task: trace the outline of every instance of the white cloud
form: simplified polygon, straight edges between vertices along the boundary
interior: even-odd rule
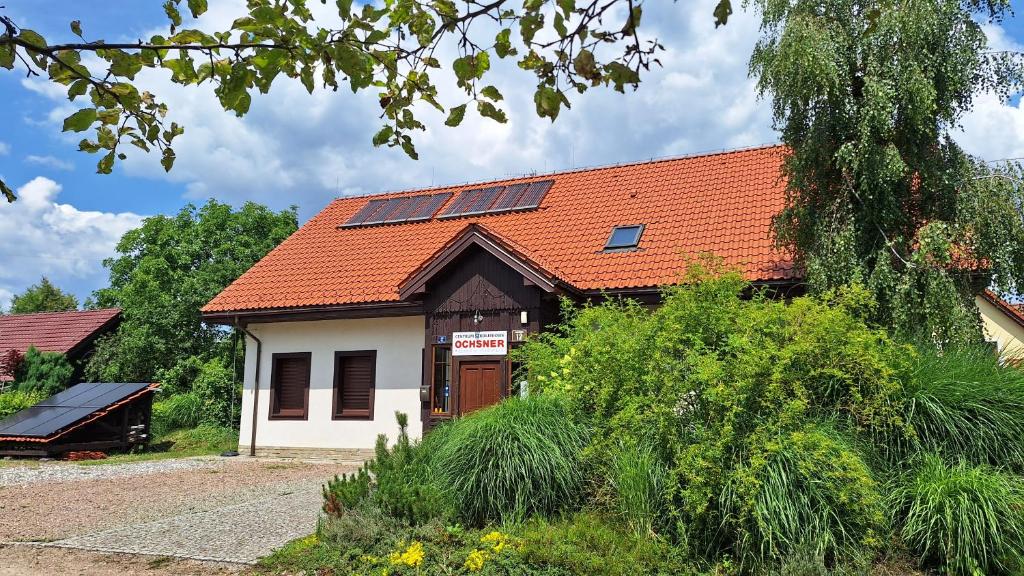
[[[25,157],[25,161],[29,163],[49,167],[57,170],[68,171],[74,170],[74,164],[68,161],[60,159],[50,155],[41,156],[35,155],[29,155]]]
[[[0,208],[0,262],[5,263],[0,268],[0,306],[5,306],[11,294],[20,292],[46,274],[56,285],[66,288],[74,288],[80,298],[88,295],[90,291],[105,284],[105,274],[101,265],[102,259],[114,255],[114,248],[121,235],[140,224],[142,217],[132,213],[115,213],[80,210],[71,205],[59,203],[57,198],[63,187],[53,180],[37,176],[17,189],[18,201]]]
[[[0,142],[0,156],[9,154],[11,148],[9,144],[5,142],[1,141]]]

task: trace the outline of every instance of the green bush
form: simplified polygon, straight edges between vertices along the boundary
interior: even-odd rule
[[[440,426],[429,434],[424,445],[430,455],[432,479],[447,495],[457,516],[469,525],[478,526],[490,521],[505,522],[521,520],[532,515],[549,515],[572,508],[582,501],[585,473],[581,454],[589,438],[586,428],[571,417],[563,402],[551,397],[514,398]]]
[[[0,420],[19,411],[32,406],[43,400],[46,396],[38,391],[31,391],[11,390],[0,394]]]
[[[205,415],[203,399],[193,393],[176,394],[153,403],[151,430],[154,435],[162,435],[175,430],[195,428],[203,423]]]
[[[221,426],[233,426],[237,419],[240,402],[241,387],[235,385],[231,369],[225,366],[221,358],[212,358],[205,360],[196,356],[191,356],[180,361],[172,367],[162,371],[156,376],[161,385],[161,393],[167,398],[185,394],[195,396],[188,401],[199,401],[202,405],[200,422]]]
[[[913,442],[903,442],[901,457],[911,456],[918,451],[933,452],[952,459],[965,458],[973,463],[1008,466],[1018,471],[1024,470],[1024,369],[1000,366],[997,358],[990,350],[982,348],[953,350],[941,354],[930,347],[922,347],[918,357],[914,380],[908,391],[907,418],[913,430]]]
[[[52,352],[40,352],[34,347],[30,347],[18,369],[15,377],[19,390],[26,392],[37,391],[45,397],[53,395],[65,389],[70,385],[74,372],[74,368],[63,354]]]
[[[935,567],[947,574],[960,576],[1021,574],[1024,569],[1024,479],[1006,474],[988,466],[974,466],[962,461],[949,466],[937,455],[925,455],[917,468],[907,473],[892,489],[890,498],[901,535],[924,566]]]
[[[392,518],[409,525],[423,524],[446,514],[446,505],[428,470],[427,452],[420,444],[411,442],[408,435],[408,417],[402,413],[395,414],[400,429],[396,444],[389,450],[386,436],[380,435],[377,439],[375,457],[364,465],[362,469],[350,475],[337,476],[324,487],[324,511],[331,516],[340,517],[367,502]]]
[[[620,524],[593,512],[584,512],[554,521],[534,519],[515,532],[523,541],[521,556],[524,564],[537,568],[546,567],[562,574],[597,576],[628,576],[649,575],[682,576],[697,573],[690,563],[685,550],[662,539],[634,535],[631,531],[622,529]]]

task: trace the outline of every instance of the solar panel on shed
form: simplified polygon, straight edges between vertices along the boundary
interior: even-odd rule
[[[428,202],[420,205],[416,211],[408,217],[407,221],[423,220],[432,218],[438,209],[453,196],[453,193],[449,192],[446,193],[430,195]]]
[[[71,425],[113,405],[151,386],[147,383],[122,383],[118,384],[96,383],[82,383],[61,392],[0,422],[0,436],[29,437],[45,438],[54,434]]]
[[[380,207],[386,203],[386,200],[380,199],[374,199],[376,200],[371,200],[352,216],[343,226],[354,226],[362,224],[365,220],[373,215]]]
[[[552,180],[544,180],[531,183],[528,189],[521,195],[513,209],[530,209],[538,207],[546,194],[550,189],[555,181]]]

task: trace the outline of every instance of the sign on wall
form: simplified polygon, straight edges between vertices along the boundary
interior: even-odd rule
[[[507,331],[488,331],[486,332],[453,332],[452,337],[452,355],[457,356],[480,355],[507,355]]]

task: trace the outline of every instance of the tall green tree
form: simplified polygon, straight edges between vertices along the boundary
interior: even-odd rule
[[[207,11],[208,0],[166,0],[163,5],[170,24],[168,32],[128,43],[92,38],[77,19],[69,25],[78,42],[50,43],[36,31],[21,27],[0,8],[0,67],[46,77],[65,88],[69,98],[88,101],[64,121],[64,131],[93,133],[79,143],[81,150],[102,155],[96,167],[100,173],[109,173],[117,159],[124,159],[122,143],[160,152],[163,166],[169,171],[176,157],[171,144],[184,128],[166,120],[167,107],[135,84],[136,75],[145,68],[164,69],[174,83],[188,85],[210,84],[224,109],[244,116],[255,92],[266,93],[274,82],[284,77],[299,81],[310,93],[317,87],[377,92],[384,124],[372,144],[401,147],[409,156],[416,156],[411,134],[425,127],[416,116],[423,107],[447,114],[446,125],[458,126],[471,106],[481,115],[505,123],[501,92],[484,79],[493,59],[513,58],[537,83],[534,98],[538,115],[554,120],[571,95],[598,86],[611,86],[622,92],[626,86],[636,86],[664,46],[639,34],[645,0],[529,0],[524,2],[505,0],[394,0],[360,3],[349,0],[310,2],[306,0],[251,0],[226,31],[182,29],[183,13],[197,17]],[[433,75],[445,67],[453,73],[459,95],[457,101],[441,104]],[[724,24],[731,13],[730,0],[719,0],[713,14],[716,24]],[[0,192],[12,201],[15,193],[0,180]],[[440,55],[450,48],[456,57],[442,63]]]
[[[47,277],[43,276],[38,284],[33,285],[26,289],[23,293],[16,295],[12,298],[10,310],[10,314],[18,314],[40,312],[69,311],[77,309],[79,304],[77,299],[73,294],[67,293],[51,283]]]
[[[297,229],[297,216],[294,208],[276,213],[251,201],[235,211],[228,205],[211,200],[202,207],[186,206],[175,216],[158,216],[147,218],[140,227],[125,234],[117,245],[118,256],[103,261],[110,274],[110,286],[96,291],[94,305],[101,307],[116,306],[123,310],[123,320],[116,333],[100,341],[86,371],[90,378],[108,381],[153,381],[159,371],[169,369],[184,359],[194,356],[208,357],[215,352],[223,332],[202,322],[200,308],[267,253]]]
[[[990,166],[967,155],[950,135],[981,92],[992,91],[1004,97],[1020,87],[1021,68],[1018,56],[990,50],[982,23],[1000,19],[1011,10],[1008,0],[909,0],[895,3],[878,0],[757,0],[753,3],[763,16],[762,34],[750,62],[762,93],[771,98],[775,122],[789,151],[785,164],[787,206],[776,222],[779,241],[795,251],[813,289],[822,292],[855,281],[871,287],[880,304],[877,319],[910,333],[942,343],[974,339],[981,335],[972,296],[992,283],[1004,291],[1020,290],[1024,279],[1024,221],[1021,171],[1017,165]]]

